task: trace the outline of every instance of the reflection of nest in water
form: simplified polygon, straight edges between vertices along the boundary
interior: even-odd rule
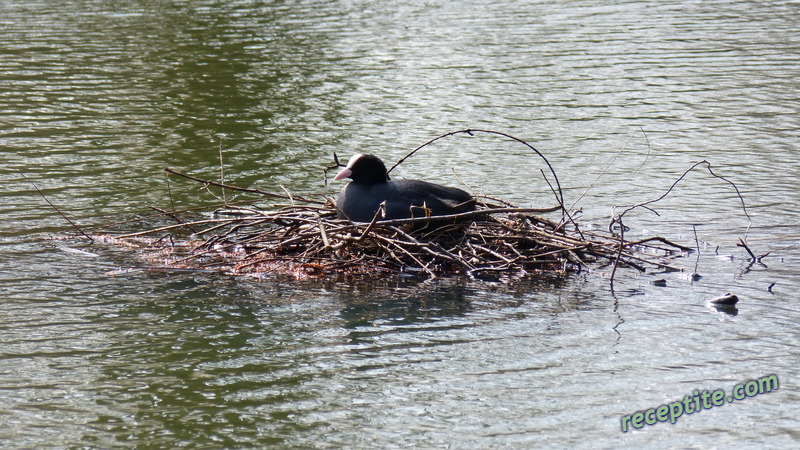
[[[428,277],[462,275],[483,279],[514,279],[530,276],[576,272],[590,265],[618,265],[644,270],[646,266],[669,269],[668,260],[688,250],[659,237],[637,242],[625,242],[614,236],[580,232],[574,223],[567,227],[533,214],[561,210],[557,208],[538,210],[510,207],[492,207],[485,204],[477,211],[450,216],[436,216],[438,227],[443,219],[454,223],[430,230],[419,227],[427,218],[405,219],[367,223],[356,223],[336,218],[335,208],[329,201],[325,203],[289,196],[292,204],[269,211],[251,207],[228,206],[217,210],[212,217],[128,234],[99,236],[101,241],[137,250],[152,270],[198,270],[259,277],[284,276],[301,279],[318,277],[377,276],[388,274],[411,274]],[[177,219],[176,213],[168,213],[170,217]]]

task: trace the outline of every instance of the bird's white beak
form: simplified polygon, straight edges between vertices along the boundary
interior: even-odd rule
[[[335,176],[334,181],[338,181],[342,179],[347,178],[352,174],[352,170],[348,168],[346,168],[342,170]]]

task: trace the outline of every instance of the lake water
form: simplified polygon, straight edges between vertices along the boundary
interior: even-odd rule
[[[800,440],[800,335],[797,287],[800,283],[800,152],[800,3],[789,1],[602,2],[598,1],[410,2],[313,1],[271,2],[153,1],[41,1],[0,3],[0,365],[0,444],[7,448],[344,447],[348,448],[731,447],[795,448]],[[163,166],[215,180],[222,154],[227,182],[266,190],[335,195],[341,184],[324,185],[322,170],[333,157],[371,151],[391,162],[437,135],[466,128],[497,130],[525,139],[550,159],[584,229],[604,229],[619,208],[660,197],[693,163],[703,160],[740,190],[749,220],[733,187],[700,167],[690,172],[662,202],[626,214],[627,237],[661,235],[694,247],[696,230],[700,252],[678,262],[686,271],[666,274],[619,271],[611,292],[607,267],[559,280],[504,285],[444,279],[420,283],[394,278],[360,283],[252,281],[210,275],[133,272],[112,277],[108,272],[137,263],[115,249],[60,239],[73,229],[43,201],[22,173],[71,219],[84,226],[133,217],[160,206],[193,207],[214,201],[192,183],[163,177]],[[393,175],[459,185],[524,206],[551,206],[554,198],[540,174],[543,163],[524,146],[489,135],[445,138],[406,161]],[[696,391],[725,390],[770,375],[780,379],[780,389],[622,433],[623,416],[685,399]],[[741,297],[737,309],[719,311],[706,303],[729,291]],[[765,259],[754,264],[736,243],[740,237]]]

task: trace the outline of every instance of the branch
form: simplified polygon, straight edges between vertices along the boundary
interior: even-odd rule
[[[427,217],[421,217],[402,219],[381,220],[377,222],[381,225],[389,226],[406,224],[427,223],[433,221],[437,222],[442,221],[449,221],[458,222],[464,219],[468,219],[478,217],[489,214],[512,213],[544,213],[557,211],[563,208],[560,206],[545,208],[494,208],[479,210],[447,215],[439,215]],[[365,222],[351,222],[354,223],[367,223]]]
[[[32,185],[37,192],[47,204],[51,207],[64,219],[83,236],[88,239],[90,243],[94,243],[94,239],[85,232],[76,224],[71,220],[57,207],[48,199],[34,182],[27,177],[24,173],[19,170],[15,169],[26,181]]]
[[[538,150],[530,144],[521,139],[505,133],[496,131],[479,129],[465,129],[444,134],[432,139],[413,150],[404,156],[387,171],[387,174],[406,160],[418,151],[427,146],[441,139],[458,134],[465,134],[472,136],[476,133],[482,133],[498,135],[505,137],[520,143],[532,150],[545,162],[553,176],[555,181],[558,193],[556,197],[560,204],[560,208],[566,212],[564,205],[563,193],[556,173],[552,166],[545,156]]]
[[[238,187],[208,180],[204,180],[193,176],[176,171],[166,166],[163,170],[168,173],[173,174],[195,181],[202,183],[206,185],[214,186],[237,191],[259,194],[267,197],[284,199],[292,201],[294,199],[290,196],[277,194],[257,189]],[[298,197],[301,201],[318,204],[324,204],[324,202],[302,198],[303,197]]]

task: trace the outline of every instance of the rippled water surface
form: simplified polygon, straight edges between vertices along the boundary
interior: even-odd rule
[[[39,1],[0,3],[0,348],[0,443],[7,448],[175,447],[518,448],[553,447],[797,447],[800,436],[798,267],[800,146],[800,4],[791,1],[631,2],[318,2],[167,2]],[[68,216],[82,226],[135,216],[155,206],[196,206],[211,199],[190,184],[161,175],[165,165],[206,178],[218,177],[221,154],[227,180],[242,186],[334,195],[340,185],[324,185],[322,171],[336,153],[376,152],[390,162],[439,134],[467,128],[498,130],[527,140],[549,158],[585,229],[605,228],[614,209],[660,197],[692,164],[707,159],[717,179],[702,165],[688,173],[662,201],[626,216],[630,236],[664,235],[701,249],[680,263],[686,272],[661,274],[618,273],[613,293],[604,268],[558,280],[501,285],[460,280],[340,282],[259,282],[200,274],[108,273],[134,263],[121,251],[59,239],[72,229],[46,202],[25,176]],[[490,135],[460,136],[440,140],[398,167],[396,176],[432,179],[529,206],[551,205],[553,196],[540,174],[544,164],[524,146]],[[778,390],[622,434],[621,417],[683,399],[695,391],[724,389],[774,373],[781,382]],[[737,309],[718,311],[705,302],[730,291],[742,298]],[[757,264],[736,243],[741,236],[757,254],[770,254]]]

